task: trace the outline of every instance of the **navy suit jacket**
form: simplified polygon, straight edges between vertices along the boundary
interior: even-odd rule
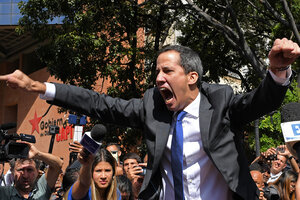
[[[202,83],[200,91],[201,95],[200,112],[199,122],[202,141],[204,150],[217,168],[223,176],[233,194],[233,199],[244,199],[249,200],[258,199],[259,192],[249,173],[248,163],[244,153],[241,135],[242,126],[278,108],[282,102],[288,87],[280,86],[275,83],[269,73],[259,87],[249,93],[239,95],[235,95],[231,87],[224,85]],[[125,100],[117,98],[113,98],[109,96],[81,88],[68,85],[56,84],[56,95],[54,100],[50,103],[67,108],[100,120],[106,123],[110,123],[142,129],[148,149],[148,156],[147,171],[139,196],[142,199],[157,199],[162,186],[160,170],[160,164],[167,141],[171,125],[173,112],[168,110],[157,88],[153,88],[146,91],[142,99],[135,99]]]

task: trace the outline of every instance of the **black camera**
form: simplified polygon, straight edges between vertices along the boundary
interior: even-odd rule
[[[268,200],[279,200],[280,198],[278,190],[274,187],[272,186],[268,186],[270,187],[266,187],[263,189],[264,197]]]
[[[284,153],[285,152],[285,148],[283,147],[277,147],[276,150],[276,152]]]
[[[269,155],[266,159],[272,161],[277,159],[277,154],[273,154]]]
[[[35,143],[36,141],[34,136],[30,135],[13,133],[9,134],[7,130],[16,127],[16,123],[8,123],[6,124],[0,125],[0,162],[7,162],[11,159],[16,158],[26,158],[28,157],[29,147],[28,145],[24,143],[20,143],[16,142],[17,140],[26,141],[31,143]]]
[[[146,174],[146,167],[144,166],[140,166],[142,169],[142,172],[137,174],[137,175],[141,176],[145,176]],[[139,166],[135,166],[135,167],[139,167]]]

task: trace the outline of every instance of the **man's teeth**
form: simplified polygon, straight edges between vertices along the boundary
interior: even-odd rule
[[[165,103],[166,101],[167,103],[171,101],[171,99],[165,99]]]

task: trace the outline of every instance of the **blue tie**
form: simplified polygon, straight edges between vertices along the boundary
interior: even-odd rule
[[[187,113],[185,111],[181,111],[178,115],[177,117],[175,129],[174,128],[173,135],[171,149],[171,163],[173,178],[175,196],[175,200],[182,200],[184,199],[183,180],[183,137],[182,120]]]

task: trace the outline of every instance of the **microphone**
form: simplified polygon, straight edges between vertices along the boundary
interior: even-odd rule
[[[287,104],[282,107],[281,114],[281,126],[285,142],[287,147],[291,154],[295,157],[300,158],[300,103],[293,102]]]
[[[14,128],[16,128],[17,124],[16,126],[16,123],[11,122],[13,123],[8,123],[0,125],[0,130],[3,129],[1,130],[6,130]]]
[[[84,155],[83,156],[85,160],[91,153],[94,154],[102,145],[102,141],[105,136],[107,132],[107,130],[105,126],[101,124],[97,124],[92,128],[91,132],[85,132],[80,142],[83,146]],[[75,166],[81,166],[81,165],[78,160],[75,160],[70,166],[70,168],[75,168]],[[71,163],[71,158],[70,160],[70,164]]]
[[[98,149],[102,146],[102,139],[104,138],[107,131],[106,127],[105,126],[101,124],[96,124],[92,129],[90,133],[88,132],[83,135],[83,137],[80,142],[83,146],[84,148],[84,152],[88,157],[89,153],[95,154]]]
[[[105,136],[107,132],[107,128],[103,125],[101,124],[97,124],[92,128],[91,133],[92,140],[93,139],[97,142],[101,143],[102,145],[102,141]]]

